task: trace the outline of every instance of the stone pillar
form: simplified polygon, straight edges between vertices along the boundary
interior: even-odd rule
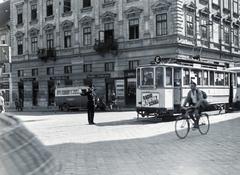
[[[24,81],[24,108],[28,108],[32,107],[32,81]]]

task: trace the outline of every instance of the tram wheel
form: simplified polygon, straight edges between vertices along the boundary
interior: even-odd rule
[[[62,110],[65,112],[69,111],[69,105],[65,103],[65,104],[62,105]]]

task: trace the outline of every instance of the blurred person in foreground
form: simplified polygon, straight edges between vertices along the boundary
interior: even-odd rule
[[[5,104],[4,99],[2,95],[2,92],[0,92],[0,111],[1,113],[5,112],[5,105],[4,107]]]

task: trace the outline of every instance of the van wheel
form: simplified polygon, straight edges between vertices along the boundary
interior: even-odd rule
[[[69,105],[67,104],[63,104],[62,107],[62,111],[66,112],[69,111]]]

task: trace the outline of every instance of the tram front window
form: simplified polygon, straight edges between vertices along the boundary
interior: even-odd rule
[[[153,85],[154,81],[153,82],[154,69],[152,68],[142,68],[142,83],[143,87],[145,85],[149,86],[153,86],[154,84]]]
[[[216,74],[215,79],[215,85],[220,86],[224,86],[224,74],[221,72],[216,72],[215,76]]]
[[[162,87],[163,87],[164,81],[163,82],[164,78],[163,80],[164,76],[163,67],[160,67],[156,68],[156,86],[157,88]]]
[[[171,86],[172,84],[172,68],[168,67],[166,69],[166,84],[167,86]]]

